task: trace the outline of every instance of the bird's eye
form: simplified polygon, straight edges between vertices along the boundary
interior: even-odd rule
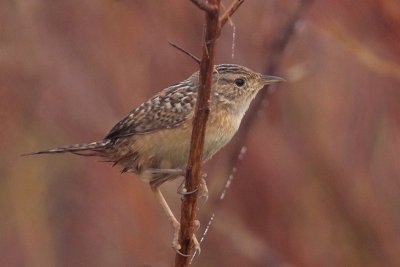
[[[243,79],[239,78],[237,80],[236,78],[234,82],[235,84],[236,85],[240,87],[242,87],[245,83],[245,81]]]

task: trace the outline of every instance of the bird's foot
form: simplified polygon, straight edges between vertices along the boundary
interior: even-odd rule
[[[179,242],[180,224],[180,223],[176,221],[171,223],[174,229],[174,234],[172,244],[173,249],[180,255],[185,257],[189,257],[192,255],[185,254],[180,251],[182,247],[181,246]],[[199,256],[201,252],[201,249],[200,244],[195,235],[194,233],[192,237],[193,247],[198,254]],[[195,231],[197,231],[198,230],[200,226],[200,222],[197,220],[194,221]]]
[[[209,193],[208,189],[207,184],[204,178],[206,177],[206,174],[204,174],[200,180],[199,186],[195,189],[189,192],[187,190],[185,187],[185,181],[182,182],[177,191],[178,193],[179,194],[184,195],[188,195],[198,191],[198,196],[200,197],[204,197],[205,199],[204,204],[208,199],[208,195],[209,197],[208,191]]]

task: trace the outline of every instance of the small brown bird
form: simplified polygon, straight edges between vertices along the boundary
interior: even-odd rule
[[[78,144],[54,148],[29,154],[48,154],[69,152],[85,156],[99,156],[105,158],[109,161],[122,166],[122,172],[133,172],[150,184],[151,188],[167,215],[174,229],[173,247],[178,251],[180,247],[178,240],[179,229],[180,225],[165,200],[159,188],[165,182],[183,175],[188,159],[193,120],[199,84],[199,72],[196,72],[187,79],[160,92],[129,113],[126,117],[116,124],[103,140],[86,144]],[[244,115],[258,91],[268,84],[281,82],[285,79],[273,76],[262,75],[242,66],[230,64],[215,65],[213,77],[210,106],[210,114],[207,124],[204,149],[203,162],[207,161],[219,150],[229,142],[238,129]],[[199,250],[199,245],[194,236],[195,245]]]

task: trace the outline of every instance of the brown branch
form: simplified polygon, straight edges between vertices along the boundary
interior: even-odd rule
[[[245,0],[237,0],[233,2],[232,3],[231,5],[221,17],[219,21],[220,21],[221,28],[223,27],[228,20],[240,6],[244,1]]]
[[[185,187],[187,191],[192,193],[184,196],[181,207],[181,225],[179,239],[181,246],[181,255],[177,252],[175,260],[175,267],[181,267],[188,266],[190,261],[190,257],[184,255],[190,255],[192,248],[192,238],[194,229],[194,222],[196,215],[198,193],[196,191],[200,182],[200,172],[202,163],[206,125],[210,110],[209,103],[211,92],[212,78],[214,67],[216,43],[220,33],[221,27],[219,15],[220,4],[220,0],[191,0],[196,6],[205,11],[205,19],[206,21],[202,55],[200,65],[199,86],[196,105],[196,109],[194,117],[190,151],[187,167],[185,181]],[[235,11],[230,11],[229,16]]]
[[[200,173],[203,153],[206,124],[209,113],[209,102],[211,91],[212,76],[214,67],[215,55],[215,46],[219,31],[219,10],[220,0],[211,0],[207,2],[201,1],[196,1],[192,0],[198,7],[206,11],[206,29],[202,57],[200,64],[199,86],[196,107],[196,111],[194,117],[190,151],[188,163],[186,172],[185,187],[188,192],[195,192],[184,196],[181,208],[181,224],[179,242],[181,245],[181,254],[190,255],[192,247],[193,226],[196,214],[197,200],[197,191],[200,181]],[[190,257],[184,256],[177,253],[175,260],[175,267],[189,266]],[[210,7],[216,7],[216,9]]]
[[[199,64],[200,64],[200,59],[191,53],[184,49],[180,47],[174,43],[168,40],[168,43],[175,48],[187,55],[193,59]]]
[[[210,1],[204,0],[191,0],[195,5],[204,11],[209,15],[211,14],[216,15],[220,14],[219,13],[219,8],[220,0],[214,0]]]

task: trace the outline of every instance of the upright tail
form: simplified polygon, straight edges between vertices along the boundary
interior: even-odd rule
[[[90,143],[86,144],[76,144],[59,147],[49,149],[35,152],[31,153],[22,154],[22,156],[27,156],[31,155],[44,154],[67,153],[68,152],[80,155],[87,156],[98,156],[102,150],[111,144],[111,140],[107,139],[104,140]]]

